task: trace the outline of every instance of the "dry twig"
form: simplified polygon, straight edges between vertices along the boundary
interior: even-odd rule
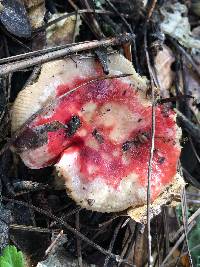
[[[81,240],[77,237],[77,243],[76,241],[77,245],[77,251],[78,261],[79,267],[83,267],[82,254],[81,244]],[[79,217],[80,219],[79,214],[79,213],[78,211],[75,215],[75,223],[77,231],[80,231],[80,222]]]
[[[162,267],[166,266],[166,264],[169,259],[173,254],[173,253],[179,246],[184,240],[185,238],[185,233],[183,233],[172,248],[169,252],[168,254],[161,264],[160,267]],[[196,224],[196,221],[194,221],[189,225],[187,234],[191,231]]]
[[[117,262],[127,264],[128,266],[135,267],[134,265],[129,262],[125,259],[122,259],[118,256],[120,255],[116,255],[106,250],[97,244],[92,241],[84,235],[71,226],[60,218],[56,216],[48,211],[44,210],[33,205],[30,205],[22,201],[17,200],[13,199],[10,199],[6,197],[2,197],[3,200],[6,201],[16,203],[16,204],[21,205],[34,210],[56,221],[64,226],[67,230],[71,232],[80,239],[99,251],[103,254],[108,256]]]
[[[184,232],[185,236],[185,240],[188,254],[190,266],[193,267],[193,263],[189,247],[188,236],[188,221],[187,210],[188,210],[187,206],[187,202],[186,197],[185,188],[183,188],[183,191],[181,197],[182,212],[183,224]]]
[[[108,38],[99,41],[95,40],[96,41],[90,41],[79,43],[72,44],[67,46],[62,46],[45,50],[32,52],[20,55],[14,57],[6,58],[6,61],[12,61],[12,63],[9,63],[0,65],[0,75],[3,76],[15,71],[18,71],[27,68],[53,60],[60,58],[65,57],[78,52],[86,51],[100,47],[106,47],[114,45],[119,45],[127,42],[131,42],[134,38],[134,34],[122,34],[116,37]],[[3,62],[1,61],[0,61],[1,64]]]
[[[63,235],[63,230],[61,230],[57,236],[47,249],[46,248],[45,254],[46,256],[50,254],[50,253],[55,247],[58,241]]]

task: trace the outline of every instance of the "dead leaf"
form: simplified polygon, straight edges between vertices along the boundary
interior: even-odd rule
[[[61,20],[58,22],[48,27],[46,31],[47,42],[47,46],[49,47],[52,46],[61,45],[74,42],[73,41],[73,37],[76,37],[79,33],[79,28],[81,24],[81,22],[80,15],[77,15],[77,18],[75,15],[71,16]],[[50,20],[49,21],[49,22],[54,20],[68,13],[60,13],[58,14],[54,14]]]
[[[18,0],[9,0],[11,1],[2,0],[0,4],[0,20],[7,30],[11,33],[19,37],[22,37],[27,38],[31,36],[31,28],[29,20],[27,14],[26,10],[22,2]]]
[[[179,195],[182,191],[182,190],[185,185],[185,183],[182,177],[178,174],[174,177],[174,182],[166,188],[164,192],[160,194],[158,198],[155,199],[151,205],[150,212],[150,219],[154,218],[153,217],[153,216],[158,215],[161,211],[161,207],[167,203],[173,201],[174,196]],[[144,224],[148,223],[147,222],[147,205],[137,207],[128,209],[128,211],[127,212],[130,217],[137,222]]]
[[[200,40],[195,39],[191,32],[190,26],[188,18],[188,17],[184,15],[187,14],[188,10],[186,6],[177,2],[172,5],[170,1],[160,9],[162,15],[163,15],[164,19],[161,24],[161,30],[166,34],[167,34],[176,39],[184,46],[188,48],[193,48],[200,49]]]
[[[193,58],[196,63],[200,65],[200,50],[196,49],[192,49],[192,52]],[[193,36],[198,40],[200,40],[200,26],[197,27],[192,30],[192,32]]]
[[[188,100],[188,104],[191,109],[197,117],[198,118],[200,119],[199,109],[197,105],[199,105],[200,103],[200,79],[198,75],[192,71],[192,69],[188,67],[186,67],[185,70],[185,81],[188,92],[188,93],[194,97],[194,99],[190,99]],[[199,66],[200,68],[200,65]]]
[[[196,15],[200,16],[200,1],[198,0],[192,0],[191,3],[192,1],[191,5],[191,9]]]
[[[175,59],[174,57],[171,49],[165,45],[163,45],[163,49],[158,52],[154,60],[154,63],[157,76],[160,87],[160,96],[164,98],[170,97],[168,96],[170,95],[169,91],[172,85],[174,78],[174,73],[171,69],[171,66]]]
[[[45,5],[45,1],[43,0],[23,0],[24,3],[28,12],[29,17],[31,25],[33,29],[36,29],[42,26],[44,22],[44,17],[46,10]]]

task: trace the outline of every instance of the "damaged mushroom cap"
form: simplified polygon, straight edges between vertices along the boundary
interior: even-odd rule
[[[79,205],[88,209],[104,212],[120,211],[128,208],[145,204],[149,155],[149,151],[151,144],[151,103],[146,96],[147,84],[146,80],[138,75],[133,68],[131,63],[119,54],[110,54],[108,67],[111,75],[132,74],[130,77],[106,79],[95,79],[104,75],[100,63],[90,56],[86,58],[78,56],[64,60],[60,60],[44,64],[37,82],[20,92],[13,106],[12,121],[12,130],[16,131],[29,117],[38,112],[36,118],[29,123],[15,143],[15,148],[26,165],[31,168],[42,168],[54,163],[59,174],[64,179],[68,193]],[[179,144],[180,130],[176,124],[174,112],[165,106],[157,105],[156,113],[155,150],[152,165],[152,175],[151,182],[152,202],[175,179],[177,164],[181,149]],[[43,110],[38,111],[45,105],[49,106]],[[73,92],[69,91],[76,88]]]

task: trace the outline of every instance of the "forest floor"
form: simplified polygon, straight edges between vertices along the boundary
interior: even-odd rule
[[[33,0],[1,0],[0,6],[0,112],[0,252],[9,245],[13,245],[23,253],[27,266],[49,267],[70,266],[84,266],[117,267],[134,266],[138,267],[149,266],[200,266],[200,140],[200,2],[196,0],[142,0]],[[55,170],[52,166],[36,170],[27,168],[18,155],[11,148],[18,136],[11,133],[11,114],[12,106],[19,92],[38,78],[43,62],[70,56],[75,53],[94,52],[106,70],[104,57],[110,47],[118,51],[131,61],[136,71],[142,76],[146,76],[151,83],[156,85],[161,100],[177,112],[177,123],[182,129],[181,145],[182,150],[178,169],[186,184],[182,194],[174,197],[176,201],[176,207],[169,205],[163,205],[159,214],[152,219],[149,225],[139,223],[130,218],[126,212],[103,213],[86,210],[77,205],[66,193],[64,189],[58,190],[54,185]],[[2,267],[22,267],[13,263]],[[102,43],[105,39],[107,44]]]

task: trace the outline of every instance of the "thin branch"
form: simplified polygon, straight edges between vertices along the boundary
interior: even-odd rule
[[[83,267],[82,252],[81,245],[81,241],[77,236],[77,243],[76,241],[77,245],[77,249],[78,263],[79,267]],[[80,231],[80,218],[79,213],[78,211],[75,215],[75,224],[77,231]]]
[[[166,266],[166,264],[169,259],[173,254],[174,252],[184,240],[185,238],[185,233],[183,233],[172,248],[166,257],[161,264],[160,267],[162,267]],[[189,225],[187,234],[191,231],[196,224],[196,221],[194,221]]]
[[[102,15],[110,15],[115,16],[116,14],[114,12],[105,10],[93,9],[80,9],[80,10],[65,14],[55,19],[50,21],[43,26],[40,27],[35,30],[36,33],[40,31],[44,30],[48,27],[55,24],[60,21],[69,17],[79,14],[79,15],[82,14],[94,13]],[[125,14],[121,13],[117,16],[128,18],[131,16],[129,14]]]
[[[194,137],[197,142],[200,142],[200,127],[197,125],[196,125],[192,122],[182,113],[177,109],[174,109],[178,116],[178,117],[180,120],[185,129],[188,133]]]
[[[52,250],[55,249],[55,245],[56,247],[59,240],[63,235],[63,230],[61,230],[57,236],[46,250],[45,253],[46,256],[49,255]]]
[[[189,180],[187,181],[195,187],[199,189],[200,189],[200,182],[194,177],[182,166],[182,170],[186,178],[186,180]]]
[[[63,213],[65,214],[61,216],[60,219],[65,220],[66,220],[73,215],[81,211],[83,208],[79,207],[73,209],[67,213]],[[50,226],[52,227],[56,225],[56,222],[52,222]],[[60,209],[56,212],[60,211],[62,211],[65,209]]]
[[[34,51],[21,54],[15,55],[16,56],[5,57],[0,59],[0,64],[6,63],[10,63],[19,60],[26,59],[37,56],[46,54],[46,53],[60,50],[60,49],[69,47],[74,45],[77,43],[71,43],[73,44],[68,44],[52,47]],[[78,44],[82,44],[85,42],[80,43]]]
[[[109,250],[111,253],[115,242],[120,229],[123,223],[124,219],[122,218],[119,223],[115,229],[112,239],[109,246]],[[109,265],[108,266],[110,258],[111,257],[107,256],[104,263],[104,267],[110,266]]]
[[[199,164],[200,162],[200,158],[195,147],[192,139],[190,135],[189,138],[188,136],[191,146],[191,147],[195,155],[198,162]]]
[[[148,181],[147,188],[147,226],[148,244],[148,266],[151,267],[153,262],[152,256],[151,253],[151,224],[150,226],[151,220],[150,216],[151,196],[151,184],[152,168],[152,164],[154,152],[155,132],[155,101],[154,90],[153,73],[151,67],[148,51],[147,42],[147,24],[145,25],[144,40],[144,44],[146,57],[148,68],[150,75],[152,93],[151,91],[152,100],[151,117],[152,122],[151,135],[152,136],[151,141],[150,155],[149,159],[148,166],[147,183]]]
[[[152,15],[156,5],[157,1],[158,0],[153,0],[150,7],[148,11],[147,18],[147,23],[148,23]]]
[[[33,205],[29,205],[28,203],[21,201],[13,199],[10,199],[6,197],[2,197],[3,200],[6,201],[15,203],[19,205],[26,206],[24,207],[30,208],[56,221],[65,227],[68,231],[72,232],[72,233],[83,241],[84,241],[94,248],[101,252],[103,254],[108,256],[113,259],[117,262],[122,262],[128,265],[128,266],[135,267],[135,266],[126,260],[119,257],[119,255],[116,255],[106,250],[97,244],[92,241],[84,235],[71,226],[60,218],[51,213],[50,212],[43,209],[37,207]]]
[[[104,38],[105,36],[101,29],[101,28],[97,19],[96,18],[96,14],[94,13],[90,13],[86,16],[85,17],[88,21],[90,25],[92,25],[93,30],[96,34],[96,36],[100,38]],[[91,9],[91,5],[90,7],[91,1],[85,0],[80,0],[80,1],[87,9]]]
[[[75,43],[76,36],[78,27],[78,10],[76,11],[75,20],[73,32],[73,34],[72,37],[73,35],[72,39],[72,43]]]
[[[31,181],[21,180],[19,181],[13,182],[12,184],[15,194],[15,196],[20,196],[18,195],[26,194],[32,191],[37,191],[46,189],[50,189],[51,187],[47,184],[40,183]]]
[[[55,230],[53,230],[46,228],[37,227],[25,225],[12,224],[8,226],[10,227],[8,228],[15,230],[27,231],[32,232],[45,233],[52,234],[50,233],[55,232]]]
[[[162,223],[163,221],[164,231],[165,247],[164,255],[166,255],[169,251],[169,228],[168,215],[169,217],[168,213],[168,209],[167,208],[169,207],[164,207],[163,215],[163,219]],[[158,253],[159,255],[159,252]]]
[[[152,105],[151,112],[151,118],[152,122],[151,135],[152,136],[151,141],[150,155],[148,165],[148,173],[147,178],[148,182],[147,187],[147,228],[148,248],[148,267],[152,267],[153,262],[151,242],[152,241],[151,232],[151,220],[150,216],[151,196],[151,185],[152,167],[152,163],[154,154],[155,138],[155,119],[156,121],[155,114],[155,99],[154,84],[157,84],[157,80],[154,76],[150,61],[148,50],[147,39],[147,28],[151,17],[155,8],[157,1],[158,0],[153,0],[147,14],[147,16],[144,27],[144,47],[149,74],[150,74],[151,90]]]
[[[190,199],[187,198],[187,203],[190,204],[196,204],[194,205],[198,204],[199,205],[200,204],[200,200],[198,200],[194,199],[196,200]]]
[[[132,232],[131,232],[129,236],[128,236],[123,248],[121,253],[120,256],[122,258],[124,258],[124,256],[130,254],[127,252],[132,251],[133,247],[133,241],[134,243],[133,239],[134,240],[135,231],[134,231]],[[118,266],[119,267],[121,266],[121,263],[119,263]]]
[[[83,20],[88,26],[91,31],[97,39],[99,39],[103,37],[104,36],[100,29],[98,24],[92,13],[89,13],[89,16],[93,16],[93,18],[92,23],[89,19],[88,21],[88,16],[86,16],[86,14],[82,13],[84,14],[80,14],[80,15]],[[78,7],[73,0],[68,0],[68,3],[73,7],[75,11],[78,11],[79,9]]]
[[[120,17],[123,23],[129,31],[130,33],[134,34],[133,30],[129,23],[127,21],[125,17],[121,15],[117,8],[112,4],[110,0],[106,0],[106,1],[108,4],[113,10],[116,14],[117,15]],[[126,58],[130,61],[132,61],[132,58],[131,45],[127,43],[128,44],[124,44],[124,52],[126,53],[124,53]],[[136,45],[135,40],[132,41],[133,45],[135,60],[136,66],[137,71],[138,69],[138,60],[137,56]]]
[[[117,215],[108,220],[104,222],[99,224],[99,226],[98,224],[99,228],[104,227],[106,227],[110,224],[115,220],[120,217],[128,217],[128,215],[126,214],[121,214]]]
[[[131,27],[127,21],[120,13],[116,7],[112,4],[110,0],[105,0],[108,4],[113,10],[121,19],[126,27],[127,27],[131,34],[132,33],[133,35],[133,31]]]
[[[194,70],[195,70],[199,77],[200,77],[200,70],[199,66],[195,63],[191,56],[187,53],[183,47],[178,44],[175,40],[169,37],[170,40],[177,49],[184,55],[186,59],[192,66]]]
[[[61,48],[57,46],[57,50],[50,52],[42,52],[45,54],[40,55],[40,51],[32,52],[24,54],[26,58],[18,61],[1,65],[0,66],[0,76],[3,76],[15,71],[18,71],[27,68],[53,60],[60,58],[65,57],[78,52],[87,51],[101,46],[106,47],[114,45],[119,45],[123,43],[130,42],[134,38],[134,34],[129,34],[125,33],[127,34],[122,34],[115,37],[110,38],[106,38],[99,41],[96,40],[73,44],[64,48],[61,45]],[[23,58],[23,54],[18,56],[22,56]]]
[[[196,219],[200,216],[200,207],[196,212],[191,215],[188,220],[188,225],[189,225]],[[180,228],[176,233],[172,239],[171,242],[175,242],[175,241],[179,235],[183,232],[184,229],[182,225]]]
[[[181,94],[173,97],[165,98],[160,98],[155,101],[159,104],[162,104],[176,101],[181,100],[190,99],[188,98],[192,99],[190,98],[194,99],[194,97],[190,95],[185,95]]]
[[[187,204],[185,188],[184,186],[181,196],[181,201],[182,211],[183,225],[185,236],[186,245],[188,254],[189,262],[191,267],[193,267],[193,263],[189,247],[188,234],[188,219],[187,210],[188,212]]]
[[[39,74],[41,69],[41,66],[38,66],[34,67],[34,68],[31,74],[26,82],[23,87],[22,90],[28,86],[29,85],[30,85],[35,81]]]

